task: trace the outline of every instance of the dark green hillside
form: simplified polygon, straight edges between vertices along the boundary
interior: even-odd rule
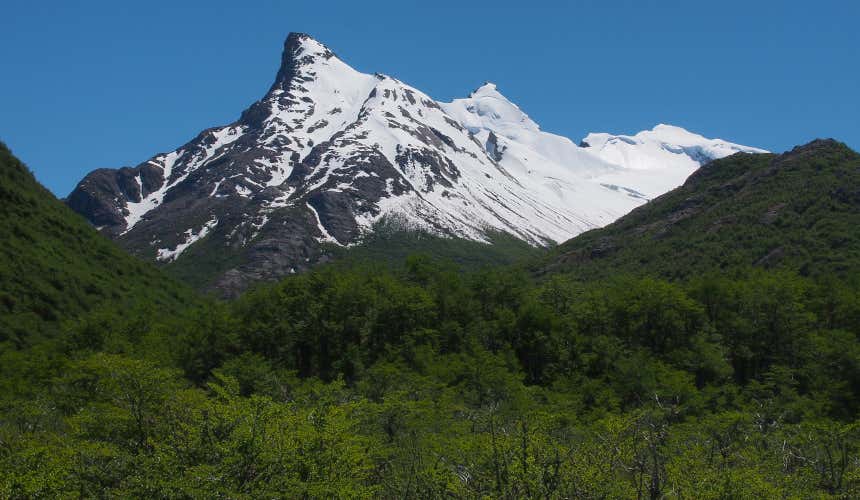
[[[102,304],[109,303],[115,308],[128,307],[139,300],[175,309],[176,304],[189,298],[188,291],[166,277],[152,266],[131,257],[97,232],[38,183],[23,163],[16,158],[4,144],[0,143],[0,233],[2,240],[0,247],[0,340],[20,340],[34,333],[54,329],[59,322],[73,318]]]
[[[817,140],[781,155],[738,154],[708,164],[691,176],[683,186],[656,199],[605,228],[588,232],[559,246],[541,267],[544,272],[571,271],[582,277],[603,277],[620,272],[655,275],[668,278],[685,278],[702,272],[746,267],[785,268],[810,276],[833,275],[849,278],[860,273],[860,155],[841,143],[831,140]]]

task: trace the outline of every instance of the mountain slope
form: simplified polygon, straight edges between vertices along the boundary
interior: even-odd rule
[[[668,158],[673,168],[660,170],[637,160],[638,156],[612,154],[610,136],[601,144],[578,146],[569,139],[544,132],[490,83],[483,86],[466,98],[443,104],[393,77],[360,73],[343,62],[330,49],[307,35],[294,33],[286,39],[280,70],[269,92],[231,125],[206,130],[191,142],[133,168],[95,170],[83,179],[68,198],[68,205],[138,256],[169,264],[181,274],[196,273],[198,281],[233,295],[252,283],[297,272],[327,258],[326,244],[346,246],[356,243],[382,220],[444,236],[489,242],[488,235],[504,232],[538,247],[565,240],[581,232],[607,224],[643,202],[681,183],[700,163],[738,151],[761,151],[660,127],[640,142],[618,135],[660,165]]]
[[[3,243],[0,247],[0,342],[7,340],[21,340],[32,334],[50,330],[63,320],[71,319],[109,300],[119,307],[128,306],[140,299],[152,300],[155,304],[170,308],[190,297],[190,291],[166,277],[153,266],[130,256],[109,240],[100,235],[83,219],[73,212],[38,183],[27,168],[0,142],[0,232],[3,236]]]
[[[760,155],[740,154],[712,162],[697,171],[680,187],[635,210],[607,227],[585,233],[559,246],[541,267],[543,272],[569,271],[583,277],[599,277],[618,272],[658,275],[671,278],[694,276],[699,273],[750,266],[791,269],[809,275],[860,276],[860,174],[860,155],[841,143],[831,140],[817,140],[780,155],[764,154]]]

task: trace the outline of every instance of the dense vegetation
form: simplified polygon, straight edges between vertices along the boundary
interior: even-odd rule
[[[581,274],[530,275],[510,267],[470,268],[445,260],[415,254],[394,267],[364,256],[259,287],[233,302],[202,300],[169,311],[155,293],[132,308],[102,306],[70,315],[54,329],[23,342],[0,341],[0,498],[65,497],[174,498],[437,498],[858,498],[860,489],[860,286],[835,256],[813,274],[806,267],[716,266],[670,280],[619,271],[586,281]]]
[[[765,498],[816,495],[850,498],[860,494],[858,415],[860,408],[860,297],[857,290],[834,281],[818,283],[793,274],[752,271],[732,279],[714,276],[676,284],[651,279],[621,278],[584,285],[559,277],[535,286],[523,275],[489,270],[467,275],[427,259],[412,258],[402,275],[379,268],[323,269],[254,291],[232,304],[211,303],[156,322],[107,312],[79,321],[62,337],[23,351],[5,343],[0,354],[3,412],[0,427],[0,496],[110,495],[144,497],[309,497],[390,497],[477,496]]]
[[[153,303],[172,309],[190,299],[190,291],[165,277],[152,266],[131,257],[101,236],[84,220],[69,209],[36,181],[30,172],[9,150],[4,144],[0,142],[0,233],[2,240],[0,247],[0,341],[21,342],[37,333],[58,328],[58,323],[88,311],[101,304],[109,303],[111,307],[135,307],[136,303]]]

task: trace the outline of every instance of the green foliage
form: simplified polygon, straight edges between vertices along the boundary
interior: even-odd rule
[[[97,312],[71,324],[64,342],[46,341],[25,349],[0,343],[3,380],[0,405],[0,497],[78,496],[259,498],[284,495],[308,498],[346,497],[749,498],[793,497],[850,498],[860,494],[860,358],[854,285],[831,279],[824,283],[790,273],[758,271],[732,278],[705,275],[682,283],[620,275],[608,281],[584,283],[561,276],[537,284],[519,272],[501,268],[465,272],[425,257],[413,257],[397,272],[386,266],[327,267],[254,290],[232,304],[206,303],[157,320],[144,313],[128,317]]]
[[[131,257],[97,232],[38,183],[27,168],[0,142],[0,233],[3,243],[0,247],[0,341],[28,342],[35,334],[57,332],[58,324],[109,303],[112,309],[145,304],[171,311],[190,301],[191,295],[187,289],[167,278],[150,265]]]
[[[145,294],[129,305],[123,295],[72,310],[56,302],[55,318],[0,342],[0,498],[61,497],[181,498],[859,498],[860,487],[860,281],[845,273],[736,267],[728,274],[706,266],[671,281],[646,273],[624,273],[624,264],[602,279],[582,280],[583,275],[551,275],[539,281],[517,268],[467,266],[414,254],[395,266],[359,258],[259,287],[231,303],[202,300],[185,304],[164,304],[161,292]],[[703,174],[725,183],[739,173],[720,170]],[[14,310],[0,317],[8,325],[21,319]]]

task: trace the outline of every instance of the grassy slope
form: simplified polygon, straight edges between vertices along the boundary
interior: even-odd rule
[[[160,307],[172,308],[191,298],[191,291],[166,277],[153,266],[128,255],[113,243],[100,235],[82,218],[69,209],[36,181],[25,165],[15,158],[6,146],[0,143],[0,233],[2,237],[0,248],[0,340],[21,339],[32,333],[53,330],[61,320],[71,319],[108,301],[118,307],[130,306],[139,301],[151,302]]]
[[[834,274],[843,278],[856,278],[860,271],[860,155],[841,143],[830,140],[818,140],[781,155],[759,155],[739,154],[708,164],[691,177],[683,186],[660,197],[604,228],[588,232],[559,246],[538,266],[541,272],[572,272],[583,278],[598,278],[621,272],[656,275],[668,278],[686,278],[700,273],[754,266],[769,268],[788,268],[812,276]]]

